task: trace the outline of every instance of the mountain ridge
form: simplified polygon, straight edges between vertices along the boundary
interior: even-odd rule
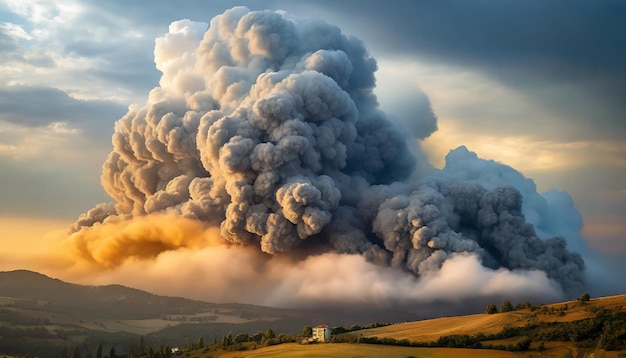
[[[220,337],[231,331],[253,331],[270,326],[280,331],[297,332],[311,319],[306,314],[285,309],[234,303],[212,303],[180,297],[161,296],[137,289],[116,284],[111,285],[95,286],[70,283],[37,272],[26,270],[0,271],[0,356],[22,356],[27,353],[44,358],[56,358],[63,349],[79,345],[93,348],[99,345],[113,347],[120,352],[128,349],[129,342],[137,342],[140,336],[145,336],[146,343],[157,347],[160,343],[174,346],[183,345],[190,338],[195,340],[202,335]]]
[[[211,308],[216,304],[179,297],[161,296],[137,289],[115,284],[97,286],[69,283],[37,272],[26,270],[0,271],[0,297],[18,299],[22,305],[35,304],[46,304],[64,311],[74,311],[81,310],[103,315],[111,318],[138,319],[153,317],[163,313],[190,313],[201,310]]]

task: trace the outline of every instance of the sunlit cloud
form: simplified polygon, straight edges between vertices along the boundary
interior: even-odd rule
[[[4,28],[17,39],[27,39],[31,41],[15,43],[16,48],[6,55],[9,64],[6,71],[0,72],[0,80],[9,85],[41,86],[58,88],[79,99],[89,99],[112,100],[127,106],[133,102],[144,100],[145,94],[137,95],[135,89],[142,84],[138,81],[122,81],[124,72],[128,77],[146,73],[140,67],[136,67],[140,59],[137,55],[126,58],[126,53],[135,51],[143,46],[151,46],[151,41],[146,40],[145,28],[140,28],[130,31],[123,30],[119,17],[103,12],[99,14],[99,21],[93,22],[86,20],[94,10],[92,5],[77,1],[7,1],[6,7],[21,18],[21,22],[13,23],[5,23]],[[141,57],[148,65],[151,61],[149,55]],[[150,82],[148,78],[141,81]],[[74,30],[81,27],[79,32]]]
[[[55,0],[51,1],[45,0],[29,0],[25,1],[19,0],[5,0],[5,5],[16,14],[20,15],[30,22],[35,24],[58,23],[63,23],[80,14],[82,7],[79,2],[73,0],[65,1],[61,1]]]
[[[610,218],[602,218],[586,217],[587,222],[582,233],[595,239],[590,241],[590,246],[597,250],[606,254],[617,255],[626,255],[626,248],[624,248],[624,244],[626,228],[626,224],[623,223],[623,216],[625,213],[619,213],[619,218],[614,216]]]
[[[25,160],[43,156],[47,153],[55,153],[55,160],[60,161],[70,161],[81,155],[76,149],[75,145],[76,141],[87,143],[84,139],[80,137],[81,129],[73,128],[64,122],[54,122],[45,127],[28,128],[8,122],[0,121],[2,127],[0,130],[0,156],[8,157],[17,160]]]
[[[429,154],[430,160],[436,165],[442,165],[444,157],[448,150],[462,144],[466,145],[483,157],[487,157],[512,166],[524,172],[558,171],[565,169],[588,167],[592,165],[606,165],[622,167],[626,166],[626,143],[615,141],[583,141],[565,142],[545,140],[541,137],[534,137],[529,135],[519,136],[496,135],[477,130],[473,132],[464,125],[453,120],[440,119],[438,132],[424,142],[423,146]]]
[[[438,118],[438,130],[421,144],[428,153],[430,161],[440,168],[448,151],[464,144],[484,158],[490,158],[514,167],[524,172],[558,171],[565,169],[603,165],[626,167],[626,144],[620,140],[585,138],[585,128],[577,127],[574,121],[536,101],[520,91],[507,87],[478,73],[455,67],[415,61],[382,59],[377,89],[383,108],[388,100],[395,97],[399,88],[412,87],[427,94]]]

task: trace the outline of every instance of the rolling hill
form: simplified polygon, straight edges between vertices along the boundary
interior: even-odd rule
[[[184,344],[186,340],[194,340],[203,335],[210,337],[223,335],[231,331],[247,331],[266,329],[269,325],[288,332],[300,330],[311,318],[305,314],[295,315],[293,311],[276,308],[234,303],[222,304],[205,302],[176,297],[159,296],[143,291],[118,285],[94,286],[71,284],[31,271],[20,270],[0,273],[0,355],[17,355],[29,352],[42,357],[55,357],[63,350],[79,345],[87,347],[101,345],[118,347],[118,351],[126,351],[130,342],[138,342],[140,335],[145,335],[145,341],[155,346],[161,343],[174,346]]]
[[[397,341],[406,340],[425,346],[432,345],[453,347],[466,345],[475,345],[479,347],[500,350],[515,350],[520,341],[527,338],[530,343],[528,349],[542,352],[542,356],[566,357],[570,356],[575,357],[599,353],[604,357],[621,356],[626,355],[626,294],[592,299],[585,301],[578,300],[538,306],[493,314],[477,314],[464,316],[450,317],[403,323],[345,333],[342,337],[365,341],[369,338],[391,338]]]
[[[157,348],[159,344],[183,347],[203,336],[209,343],[231,332],[245,332],[250,334],[270,328],[279,333],[298,334],[304,326],[325,323],[332,325],[366,324],[372,321],[387,320],[417,319],[419,315],[412,312],[404,312],[396,308],[375,310],[347,307],[314,307],[295,310],[236,303],[212,303],[176,297],[159,296],[143,291],[118,285],[96,286],[72,284],[31,271],[19,270],[0,273],[0,355],[22,355],[29,352],[42,358],[59,356],[59,352],[70,350],[77,346],[83,351],[93,353],[98,345],[105,347],[116,347],[117,352],[126,352],[131,344],[137,345],[142,335],[146,344]]]
[[[13,304],[19,307],[40,307],[45,306],[47,311],[54,311],[75,314],[85,314],[113,319],[141,319],[159,317],[162,313],[177,314],[192,314],[214,308],[214,304],[175,297],[166,297],[154,295],[146,292],[118,285],[94,286],[71,284],[34,272],[23,270],[0,272],[0,297],[14,300]]]
[[[586,301],[579,300],[524,308],[500,313],[449,317],[402,323],[367,329],[352,328],[350,332],[334,335],[331,344],[309,344],[270,342],[258,346],[254,342],[228,345],[218,344],[190,351],[189,355],[201,358],[210,357],[358,357],[449,357],[453,356],[478,357],[626,357],[626,294],[608,297],[596,298]]]
[[[572,301],[558,303],[536,307],[532,310],[528,308],[509,312],[494,314],[479,314],[451,317],[446,317],[398,324],[346,333],[347,336],[382,337],[391,337],[399,340],[404,339],[419,342],[430,342],[444,336],[465,334],[473,335],[479,332],[486,334],[495,334],[499,332],[505,327],[524,327],[531,324],[546,324],[571,322],[594,318],[596,315],[594,307],[602,307],[626,312],[626,294],[592,299],[588,302]]]
[[[117,352],[128,352],[142,344],[153,347],[161,345],[192,347],[201,335],[210,345],[186,352],[197,357],[275,357],[406,357],[411,356],[442,357],[463,355],[469,357],[511,357],[520,356],[575,357],[598,353],[606,357],[626,356],[626,295],[572,301],[524,308],[502,313],[458,316],[399,323],[362,330],[357,324],[372,323],[385,316],[394,321],[400,315],[409,320],[414,316],[399,311],[371,310],[364,316],[362,311],[352,317],[348,311],[323,307],[316,309],[292,310],[233,303],[229,304],[210,303],[177,297],[165,297],[118,285],[94,286],[71,284],[30,271],[0,272],[0,356],[23,355],[28,352],[42,358],[65,356],[75,347],[85,354],[92,354],[99,344],[106,350],[113,346]],[[323,322],[351,328],[334,327],[333,344],[299,344],[298,337],[303,327]],[[265,332],[269,327],[278,335],[270,340],[246,341],[224,344],[220,342],[224,337]],[[527,344],[524,349],[517,349],[525,340]]]

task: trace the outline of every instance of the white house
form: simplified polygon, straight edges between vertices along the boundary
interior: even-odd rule
[[[313,328],[312,329],[312,341],[323,342],[329,342],[331,337],[331,335],[330,328],[326,325],[320,325]]]

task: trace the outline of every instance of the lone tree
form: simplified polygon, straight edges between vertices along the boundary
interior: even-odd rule
[[[486,306],[485,313],[489,314],[493,314],[498,313],[498,311],[497,306],[493,303],[491,303]]]
[[[500,311],[503,312],[509,312],[513,311],[513,307],[511,302],[508,300],[507,300],[503,302],[503,303],[500,307]]]
[[[276,336],[273,330],[268,328],[263,338],[263,341],[268,341],[276,337]]]
[[[302,337],[308,338],[312,337],[312,327],[310,326],[305,326],[302,331],[301,334]]]
[[[586,302],[590,300],[590,296],[589,293],[586,292],[584,293],[579,297],[579,301],[582,302]]]

